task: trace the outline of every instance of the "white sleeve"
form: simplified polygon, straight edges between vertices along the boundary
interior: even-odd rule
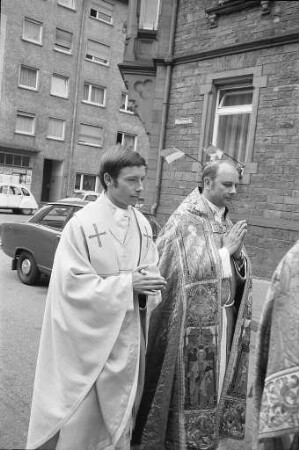
[[[222,265],[222,278],[228,278],[232,277],[232,272],[231,268],[230,255],[228,250],[226,247],[222,247],[222,248],[218,250]]]

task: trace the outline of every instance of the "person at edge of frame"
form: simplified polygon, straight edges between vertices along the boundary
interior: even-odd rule
[[[281,260],[273,274],[267,293],[258,330],[256,348],[256,367],[254,379],[254,386],[255,416],[257,420],[254,447],[260,450],[299,450],[299,444],[299,239]]]
[[[148,221],[134,206],[141,194],[146,173],[145,159],[138,153],[116,146],[104,154],[101,160],[99,175],[104,191],[97,200],[88,204],[74,214],[64,228],[56,253],[47,298],[37,363],[27,445],[27,449],[81,450],[100,449],[129,450],[131,430],[143,387],[145,351],[149,314],[160,301],[161,293],[166,284],[158,269],[158,253],[152,238],[152,231]]]

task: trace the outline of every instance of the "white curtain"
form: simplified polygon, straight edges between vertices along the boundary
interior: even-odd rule
[[[16,124],[16,131],[21,132],[23,132],[29,134],[33,134],[34,130],[34,116],[24,115],[19,113],[18,115],[17,113]]]
[[[20,77],[19,84],[23,86],[27,86],[32,88],[36,88],[37,86],[37,69],[34,69],[23,66],[21,66]]]
[[[63,139],[64,137],[64,127],[65,121],[60,119],[53,118],[49,118],[48,127],[48,137],[55,137],[59,139]]]
[[[68,78],[63,76],[58,75],[54,75],[52,76],[51,85],[51,94],[66,97],[68,96]]]
[[[24,23],[24,27],[23,32],[24,38],[32,40],[38,42],[40,42],[41,38],[41,32],[42,24],[29,19],[25,18]]]
[[[80,127],[79,142],[82,143],[90,144],[100,146],[102,143],[103,128],[91,125],[81,124]]]

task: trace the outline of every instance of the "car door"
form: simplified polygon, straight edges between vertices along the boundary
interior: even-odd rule
[[[35,259],[40,270],[45,272],[51,271],[57,246],[59,242],[62,230],[66,223],[70,218],[73,212],[73,207],[69,205],[51,205],[51,207],[47,210],[43,216],[41,216],[37,225],[38,243],[36,250]]]
[[[7,208],[7,201],[8,185],[1,185],[0,188],[0,208]]]
[[[8,187],[7,206],[8,207],[13,209],[16,208],[20,208],[22,200],[22,192],[20,188],[21,187],[10,185]]]

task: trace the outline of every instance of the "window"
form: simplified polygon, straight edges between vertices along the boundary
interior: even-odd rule
[[[30,198],[30,193],[26,188],[22,187],[21,186],[21,190],[24,196],[29,196]]]
[[[16,121],[15,132],[17,133],[29,135],[34,135],[35,131],[35,114],[33,114],[19,111],[17,112]]]
[[[57,229],[62,230],[65,223],[70,213],[72,208],[68,206],[53,206],[42,218],[39,223],[42,225]]]
[[[84,82],[83,97],[83,101],[89,103],[96,105],[103,106],[105,105],[106,89],[102,87],[95,85],[86,82],[85,84]]]
[[[58,0],[58,5],[66,7],[71,9],[75,9],[76,5],[76,4],[75,0]]]
[[[205,82],[201,87],[201,93],[204,97],[203,102],[202,125],[200,136],[200,149],[199,158],[203,161],[205,160],[204,149],[213,144],[217,146],[246,166],[245,171],[240,182],[243,184],[250,184],[250,173],[257,173],[257,163],[252,161],[260,88],[267,87],[267,77],[262,75],[262,68],[259,66],[207,74]]]
[[[121,111],[130,113],[134,114],[134,101],[131,100],[130,101],[127,93],[122,93],[121,96],[121,104],[120,109]]]
[[[160,0],[141,0],[141,5],[139,23],[139,29],[157,30],[160,4]]]
[[[26,156],[19,155],[15,155],[4,153],[0,153],[0,165],[9,165],[23,167],[29,167],[30,162],[30,158]]]
[[[42,27],[43,27],[42,23],[29,18],[25,18],[23,24],[23,39],[34,43],[41,44],[42,44]]]
[[[83,124],[81,122],[80,126],[79,135],[79,143],[82,144],[100,147],[101,145],[102,147],[103,135],[103,128],[99,126]]]
[[[55,41],[54,46],[55,50],[61,51],[63,52],[70,53],[72,48],[72,46],[73,34],[67,31],[57,28],[56,29]]]
[[[51,139],[62,140],[64,140],[65,134],[65,120],[50,117],[48,123],[48,130],[47,137]]]
[[[90,11],[90,17],[103,21],[107,23],[112,24],[113,20],[113,11],[114,5],[106,1],[102,1],[100,0],[96,2],[92,2],[92,5]]]
[[[127,148],[132,150],[135,151],[136,147],[137,139],[135,135],[130,134],[122,132],[117,132],[117,139],[116,143],[119,143]]]
[[[51,94],[57,96],[66,98],[68,97],[69,83],[69,78],[61,75],[55,74],[53,74],[51,82]]]
[[[33,68],[21,65],[19,76],[19,86],[23,88],[34,90],[37,90],[38,84],[38,69]]]
[[[86,59],[99,63],[107,65],[109,64],[109,57],[110,47],[106,45],[92,40],[88,40],[87,43],[87,48]]]
[[[95,175],[91,175],[79,173],[76,174],[75,189],[78,190],[91,191],[95,191],[96,186],[97,176]]]
[[[252,87],[247,88],[237,87],[219,87],[217,94],[217,99],[212,144],[218,147],[241,163],[246,161],[246,151],[252,106],[253,91]]]

